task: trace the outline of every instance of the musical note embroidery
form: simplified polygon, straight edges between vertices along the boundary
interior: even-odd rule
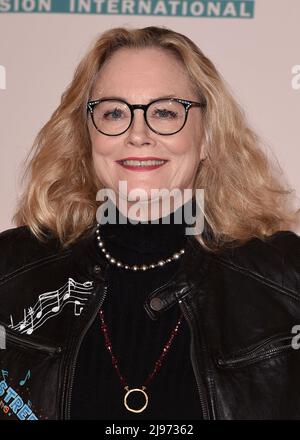
[[[66,284],[57,290],[43,293],[39,296],[35,305],[24,310],[24,317],[22,321],[14,325],[12,315],[10,318],[11,323],[8,327],[21,333],[31,334],[45,323],[49,319],[59,314],[68,303],[74,304],[74,315],[79,317],[86,302],[93,289],[93,281],[87,281],[83,283],[76,282],[73,278],[69,278]]]
[[[30,371],[29,369],[24,379],[19,382],[20,387],[21,386],[24,386],[28,378],[29,380],[31,375]]]

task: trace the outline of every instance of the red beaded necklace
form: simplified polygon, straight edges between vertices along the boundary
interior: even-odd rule
[[[124,388],[126,392],[124,398],[124,405],[127,410],[135,413],[139,413],[145,410],[148,404],[148,396],[145,390],[148,385],[153,378],[158,372],[162,366],[162,362],[164,358],[169,350],[174,338],[178,332],[179,327],[182,321],[183,315],[182,313],[178,320],[174,329],[172,330],[169,338],[163,349],[159,358],[155,363],[154,369],[148,376],[141,388],[133,388],[129,389],[129,387],[126,381],[120,372],[118,361],[112,351],[112,345],[108,333],[108,329],[106,324],[104,320],[104,313],[102,309],[100,309],[99,313],[101,321],[101,329],[103,333],[105,341],[105,346],[110,354],[112,360],[112,364],[116,371],[119,377],[120,381]],[[130,394],[135,392],[138,393],[142,393],[145,399],[145,403],[140,409],[136,409],[129,407],[127,400]]]

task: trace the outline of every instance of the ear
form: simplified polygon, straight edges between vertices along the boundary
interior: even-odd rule
[[[199,160],[200,164],[202,162],[206,159],[207,155],[205,149],[206,151],[205,146],[205,145],[206,144],[202,143],[200,149],[199,156]]]

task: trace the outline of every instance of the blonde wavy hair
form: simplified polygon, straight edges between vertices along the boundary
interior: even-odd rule
[[[170,52],[183,63],[200,98],[204,99],[207,105],[203,115],[203,124],[206,158],[199,166],[193,188],[204,188],[205,223],[212,234],[197,236],[198,241],[209,250],[216,251],[228,246],[237,246],[254,237],[264,239],[279,230],[286,229],[295,222],[295,215],[289,207],[288,196],[292,191],[282,179],[280,167],[271,162],[263,148],[262,142],[249,126],[241,109],[213,64],[189,38],[168,28],[151,26],[142,29],[114,28],[102,33],[93,44],[76,69],[72,81],[62,95],[60,104],[38,134],[24,163],[25,169],[22,180],[26,185],[12,220],[18,226],[27,225],[35,236],[42,241],[47,241],[49,234],[58,237],[62,247],[67,247],[94,226],[99,205],[96,199],[97,192],[102,186],[95,172],[92,160],[91,144],[88,130],[86,104],[90,98],[98,73],[105,62],[120,48],[142,49],[148,47],[156,47]]]

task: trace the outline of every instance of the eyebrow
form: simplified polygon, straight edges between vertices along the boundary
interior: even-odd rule
[[[171,95],[165,95],[154,98],[151,98],[150,97],[149,102],[156,100],[163,99],[175,98],[178,96],[174,94],[169,94]],[[127,102],[127,99],[123,98],[125,97],[115,96],[105,96],[97,98],[102,100],[109,99],[113,99],[125,101]]]

